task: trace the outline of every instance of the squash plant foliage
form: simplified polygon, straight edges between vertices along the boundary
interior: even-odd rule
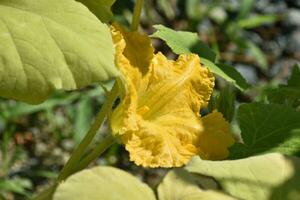
[[[214,199],[218,200],[243,199],[288,199],[293,200],[300,199],[300,66],[294,66],[287,84],[266,90],[261,101],[246,103],[236,106],[234,92],[238,91],[242,93],[252,87],[235,68],[219,62],[215,52],[199,39],[196,33],[173,30],[162,25],[154,25],[155,32],[151,35],[147,35],[138,30],[143,1],[136,0],[130,29],[114,21],[111,7],[115,0],[0,0],[0,96],[32,104],[43,103],[55,90],[76,90],[95,83],[100,84],[108,80],[115,80],[112,90],[107,92],[106,100],[90,129],[68,160],[54,184],[44,191],[37,195],[36,199],[52,199],[56,200],[77,199],[81,196],[87,199],[105,199],[109,200],[126,199],[173,200]],[[84,169],[115,141],[123,143],[133,162],[144,167],[178,168],[170,170],[159,185],[156,192],[132,175],[119,169],[101,166]],[[94,150],[85,153],[106,116],[110,125],[112,133],[103,138]],[[151,38],[161,39],[179,57],[175,60],[169,60],[161,52],[157,53],[151,43]],[[226,82],[226,87],[220,89],[219,95],[213,95],[216,79]],[[240,131],[240,135],[232,135],[230,125],[231,121],[238,124]],[[121,102],[113,109],[113,104],[118,96]],[[200,109],[205,110],[207,114],[200,115]]]

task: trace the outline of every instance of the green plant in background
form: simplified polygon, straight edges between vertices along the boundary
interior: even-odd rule
[[[281,19],[282,15],[270,14],[250,14],[255,4],[255,0],[244,0],[240,1],[240,6],[233,6],[233,3],[229,1],[223,1],[215,0],[210,3],[203,4],[203,2],[196,0],[188,0],[186,3],[186,14],[192,20],[191,29],[196,29],[195,25],[200,21],[209,18],[214,23],[218,24],[218,30],[209,30],[212,36],[216,37],[216,34],[223,34],[225,38],[225,46],[219,46],[220,42],[216,42],[214,38],[211,39],[214,49],[218,51],[220,59],[229,60],[241,59],[233,58],[241,55],[248,55],[253,58],[260,69],[266,71],[268,68],[267,58],[263,52],[247,35],[247,31],[263,25],[271,24]],[[230,43],[237,46],[235,54],[230,50],[222,50],[227,49]],[[235,13],[229,16],[228,13]],[[228,9],[228,12],[224,11]],[[245,56],[244,60],[247,60]]]
[[[281,85],[277,88],[273,89],[268,89],[266,92],[268,101],[272,103],[283,104],[290,106],[294,108],[299,111],[300,102],[299,101],[300,94],[299,91],[300,85],[299,81],[300,77],[300,70],[298,66],[299,65],[294,65],[292,71],[291,77],[288,81],[287,85]]]
[[[130,31],[115,22],[111,7],[116,2],[112,0],[98,1],[94,0],[38,1],[28,0],[20,2],[15,0],[0,0],[0,81],[0,96],[38,105],[30,105],[19,102],[12,104],[0,104],[1,111],[0,115],[4,131],[2,135],[1,148],[0,198],[8,198],[7,192],[17,193],[26,198],[32,198],[28,190],[33,188],[29,178],[10,177],[10,169],[19,159],[27,156],[22,148],[16,147],[10,152],[13,138],[16,144],[30,142],[30,134],[21,140],[13,134],[14,125],[9,129],[7,125],[18,116],[45,111],[50,119],[57,119],[51,125],[58,129],[66,123],[53,113],[56,107],[76,102],[77,108],[68,108],[68,117],[75,121],[75,125],[68,125],[74,133],[74,140],[78,144],[59,174],[51,173],[51,170],[36,172],[34,176],[53,178],[53,184],[37,195],[34,199],[76,199],[82,196],[88,199],[183,199],[300,199],[299,157],[300,147],[299,85],[300,71],[298,65],[294,66],[288,83],[265,91],[262,101],[237,105],[235,92],[244,93],[251,86],[234,67],[221,63],[220,52],[211,50],[195,33],[170,29],[162,25],[152,26],[156,31],[150,37],[162,39],[178,57],[177,61],[169,60],[161,53],[154,54],[149,36],[138,32],[141,14],[144,2],[140,0],[135,1]],[[240,48],[249,50],[256,59],[263,70],[267,70],[267,63],[258,47],[244,37],[242,29],[251,28],[276,21],[278,17],[271,15],[260,15],[248,18],[254,1],[244,0],[234,23],[232,18],[224,19],[214,14],[220,2],[214,1],[205,11],[225,32],[230,40],[234,41]],[[151,188],[126,172],[112,167],[97,167],[85,169],[116,141],[124,143],[132,161],[144,167],[183,167],[170,170],[157,188],[157,197]],[[196,13],[201,1],[190,0],[185,2],[187,15],[194,23],[203,17],[203,9]],[[175,5],[177,1],[158,1],[158,7],[166,13],[167,18],[172,18],[176,15],[170,5]],[[107,117],[114,134],[104,133],[95,144],[95,137]],[[235,143],[228,126],[231,121],[236,122],[241,131],[234,136],[238,139]],[[94,113],[89,104],[93,104],[91,98],[98,98],[96,105],[103,105],[92,121]],[[223,83],[223,87],[210,98],[215,81]],[[56,90],[77,90],[66,95],[62,95]],[[90,90],[78,90],[91,85]],[[57,138],[67,137],[58,132]],[[49,100],[45,101],[52,93],[56,93]],[[103,84],[111,78],[115,81]],[[213,49],[219,50],[216,42]],[[150,1],[146,1],[144,5],[149,6]],[[269,173],[279,175],[269,177]],[[115,103],[119,96],[119,104]]]

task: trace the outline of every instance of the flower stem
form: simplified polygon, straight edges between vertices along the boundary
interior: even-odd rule
[[[59,182],[66,179],[68,176],[72,174],[73,170],[73,169],[79,162],[85,152],[85,151],[90,144],[96,134],[98,130],[101,126],[107,114],[110,110],[114,101],[118,94],[118,85],[116,81],[111,91],[108,95],[107,99],[103,105],[102,106],[100,111],[96,117],[95,121],[94,122],[86,135],[75,150],[74,151],[62,170],[57,180]]]
[[[80,161],[78,165],[77,165],[72,173],[75,173],[83,169],[88,166],[88,165],[99,157],[106,149],[112,145],[115,141],[114,137],[110,134],[107,134],[106,137],[102,138],[101,142],[99,143],[95,149],[93,149],[91,153],[90,153]]]
[[[133,15],[132,19],[131,30],[134,31],[138,30],[138,29],[140,22],[140,18],[143,5],[144,0],[136,0],[136,2]]]
[[[33,199],[35,200],[51,200],[52,198],[52,196],[55,191],[58,184],[56,183],[54,183],[54,184],[50,186],[50,187],[43,191],[39,194],[38,195],[38,196]]]
[[[57,179],[55,183],[47,189],[45,190],[36,197],[35,200],[47,200],[51,199],[54,192],[59,183],[64,180],[69,176],[85,167],[91,162],[95,159],[95,153],[98,156],[113,143],[114,140],[112,136],[106,137],[92,153],[92,155],[88,155],[86,158],[82,159],[82,162],[79,162],[88,147],[92,141],[97,132],[101,126],[107,114],[111,112],[112,105],[118,94],[118,84],[116,80],[112,89],[107,96],[107,99],[103,105],[102,105],[101,109],[97,115],[95,120],[90,129],[84,138],[78,146],[73,152],[70,158],[65,165]],[[81,164],[78,166],[77,165],[77,163]]]

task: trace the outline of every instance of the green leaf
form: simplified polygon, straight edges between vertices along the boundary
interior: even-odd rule
[[[234,198],[213,190],[203,190],[198,187],[198,180],[197,182],[198,177],[194,176],[186,171],[182,169],[174,169],[168,173],[160,184],[158,188],[158,192],[159,200],[200,200],[233,200]]]
[[[196,21],[202,18],[204,13],[201,9],[201,4],[202,2],[198,0],[189,0],[185,1],[185,12],[188,18],[189,18]]]
[[[177,0],[158,0],[157,3],[157,7],[166,15],[168,19],[174,19],[174,18],[176,15],[175,11],[177,2]]]
[[[116,0],[75,0],[79,2],[80,2],[90,9],[90,11],[98,17],[101,21],[106,23],[110,21],[112,19],[113,15],[112,11],[111,10],[112,5],[114,4]]]
[[[298,65],[294,65],[291,75],[288,81],[287,85],[281,85],[277,88],[273,89],[267,89],[266,92],[268,100],[273,103],[281,104],[285,104],[295,108],[298,108],[300,105],[300,69]]]
[[[154,28],[158,30],[151,36],[157,38],[164,40],[167,44],[176,54],[191,53],[195,53],[202,57],[214,62],[216,58],[216,54],[204,43],[200,41],[198,36],[196,33],[181,31],[175,31],[162,25],[154,25]]]
[[[67,92],[63,92],[59,91],[54,93],[48,100],[38,105],[33,105],[27,104],[23,102],[16,102],[12,104],[6,104],[1,108],[0,116],[1,116],[8,120],[12,118],[15,118],[23,115],[27,115],[32,114],[37,112],[46,111],[46,110],[51,111],[54,107],[61,106],[70,106],[73,102],[78,100],[82,98],[96,98],[101,104],[104,100],[104,93],[103,89],[99,86],[96,87],[91,89],[85,90],[81,90],[75,91],[70,94]],[[111,82],[107,82],[103,85],[105,85],[111,89]]]
[[[16,102],[15,104],[11,105],[7,105],[6,109],[1,111],[0,115],[1,115],[7,119],[18,117],[23,115],[27,115],[31,114],[45,110],[51,110],[53,107],[58,106],[65,106],[69,105],[76,99],[81,95],[78,93],[72,93],[74,94],[67,95],[63,95],[59,97],[52,97],[46,101],[38,105],[31,105],[21,102]]]
[[[265,55],[264,54],[260,48],[253,42],[246,37],[245,36],[243,33],[244,32],[242,28],[237,25],[239,24],[231,22],[226,26],[225,30],[226,34],[229,38],[231,40],[238,46],[240,51],[247,51],[251,57],[255,58],[256,62],[261,70],[266,71],[268,68],[268,62]]]
[[[15,192],[13,193],[21,194],[27,196],[29,196],[29,192],[25,190],[30,189],[32,189],[32,185],[30,181],[27,179],[20,178],[16,177],[17,178],[9,179],[4,179],[0,180],[0,191]]]
[[[118,75],[118,72],[114,64],[114,49],[109,29],[106,25],[101,23],[86,7],[72,0],[51,0],[53,1],[43,0],[36,1],[28,0],[1,0],[0,6],[0,96],[19,100],[35,104],[42,102],[55,90],[72,90],[84,87],[92,83],[106,80]]]
[[[79,102],[78,107],[76,111],[75,122],[74,139],[76,143],[79,143],[85,135],[89,128],[90,128],[91,122],[93,119],[93,111],[91,98],[87,97],[82,97]]]
[[[242,19],[238,21],[238,23],[239,27],[244,28],[249,28],[247,29],[254,28],[267,24],[271,24],[277,21],[278,20],[278,16],[276,15],[255,15],[257,16],[252,16],[246,19]]]
[[[298,64],[296,64],[293,66],[292,73],[289,80],[288,79],[288,83],[287,86],[292,87],[300,88],[300,68]]]
[[[203,175],[210,176],[217,180],[221,186],[223,190],[231,195],[240,199],[255,200],[293,200],[300,199],[300,159],[296,157],[283,156],[283,155],[277,153],[269,154],[231,161],[208,161],[202,160],[198,157],[194,157],[186,167],[189,172],[202,174]]]
[[[217,64],[217,65],[227,76],[231,78],[234,85],[239,89],[243,91],[244,90],[248,89],[250,86],[250,85],[245,79],[234,67],[224,64]],[[229,79],[228,82],[230,82]]]
[[[206,66],[210,69],[210,71],[226,80],[227,81],[231,83],[240,90],[242,91],[246,89],[250,86],[244,78],[235,68],[228,65],[220,64],[215,64],[212,62],[204,58],[201,58],[201,63]]]
[[[262,70],[265,71],[268,69],[268,62],[266,57],[263,51],[253,42],[249,40],[247,40],[246,42],[245,40],[245,45],[246,45],[248,49],[250,54],[255,58],[257,63]]]
[[[255,1],[253,0],[241,0],[240,3],[241,1],[241,5],[239,10],[238,17],[236,18],[240,19],[247,18],[245,17],[249,16],[250,13],[254,5]]]
[[[69,177],[66,181],[59,185],[54,195],[53,200],[69,200],[78,199],[79,196],[82,199],[87,199],[92,200],[96,199],[115,200],[141,200],[139,199],[148,200],[155,200],[155,196],[152,190],[145,184],[141,182],[133,176],[123,171],[116,168],[110,167],[95,167],[91,169],[84,170]]]
[[[235,92],[232,86],[230,85],[226,85],[225,87],[221,89],[220,94],[218,97],[216,104],[216,109],[223,114],[224,118],[229,122],[231,122],[233,118],[235,110]]]
[[[299,107],[300,105],[300,90],[299,88],[282,86],[281,87],[273,89],[270,89],[266,90],[266,92],[269,102],[278,104],[282,104],[289,105],[295,108]]]
[[[241,135],[244,143],[236,144],[230,149],[232,158],[240,158],[264,152],[281,152],[290,155],[300,155],[300,113],[288,106],[283,105],[255,103],[251,103],[247,104],[243,104],[238,108],[237,119],[239,123],[241,131]]]

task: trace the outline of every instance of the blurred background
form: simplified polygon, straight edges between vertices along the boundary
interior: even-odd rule
[[[142,31],[150,35],[155,31],[151,26],[155,24],[162,24],[172,29],[197,32],[202,41],[209,45],[217,54],[218,61],[232,65],[240,72],[252,86],[244,93],[237,91],[230,91],[236,93],[235,104],[263,99],[264,90],[285,83],[291,71],[291,67],[300,60],[300,0],[261,0],[257,1],[251,0],[145,0],[144,11],[142,17]],[[105,98],[104,93],[100,86],[95,85],[80,91],[70,92],[58,92],[42,104],[34,106],[12,100],[0,99],[0,199],[27,199],[45,187],[56,177],[63,165],[67,160],[74,147],[83,137]],[[115,144],[107,150],[105,154],[93,164],[112,165],[133,173],[154,188],[160,181],[166,171],[162,169],[149,170],[136,166],[129,161],[127,152],[119,144]],[[125,25],[129,25],[131,19],[134,2],[130,0],[117,0],[112,9],[115,14],[115,20]],[[162,41],[153,39],[153,44],[157,50],[162,52],[171,58],[175,56]],[[226,87],[225,83],[218,79],[216,93]],[[106,125],[99,131],[103,133],[110,131]],[[113,83],[109,82],[104,85],[109,89]]]

